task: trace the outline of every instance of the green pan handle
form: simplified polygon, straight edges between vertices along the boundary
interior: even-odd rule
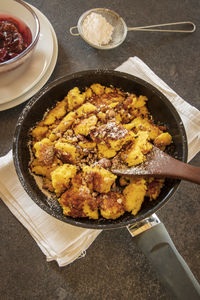
[[[169,292],[170,292],[174,299],[187,300],[200,300],[200,286],[186,263],[182,257],[177,250],[167,231],[165,227],[159,220],[154,213],[149,223],[149,218],[142,221],[142,224],[130,225],[127,228],[131,234],[134,238],[134,241],[137,245],[143,252],[150,261],[156,270],[161,281]]]

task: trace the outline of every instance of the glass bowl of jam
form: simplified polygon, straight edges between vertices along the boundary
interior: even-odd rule
[[[40,31],[40,27],[39,20],[36,14],[32,8],[27,4],[21,0],[8,0],[0,2],[0,73],[4,73],[16,69],[24,63],[31,59],[31,57],[36,47],[39,37]]]

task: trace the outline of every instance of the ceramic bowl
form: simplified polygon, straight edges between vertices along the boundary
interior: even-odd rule
[[[19,31],[23,35],[26,30],[27,32],[27,27],[29,28],[32,36],[31,41],[27,48],[20,53],[16,56],[8,60],[0,62],[0,73],[4,73],[13,70],[17,68],[29,60],[30,60],[35,49],[39,38],[40,30],[40,25],[38,17],[34,11],[29,5],[24,2],[20,0],[7,0],[0,2],[0,19],[2,20],[7,19],[5,20],[10,20],[15,23]],[[3,41],[1,41],[0,48],[2,45]],[[1,38],[1,31],[0,36]]]

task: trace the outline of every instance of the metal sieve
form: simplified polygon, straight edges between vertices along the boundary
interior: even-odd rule
[[[125,22],[115,11],[104,8],[96,8],[87,11],[80,16],[77,26],[70,27],[70,31],[71,35],[76,36],[80,36],[90,45],[95,48],[100,49],[106,50],[108,49],[112,49],[122,44],[126,37],[128,31],[146,31],[169,32],[192,33],[197,29],[194,23],[189,21],[182,22],[178,22],[162,24],[153,25],[136,27],[127,27]],[[82,29],[83,23],[87,16],[93,12],[97,13],[103,16],[110,25],[112,25],[114,29],[113,30],[112,37],[111,41],[107,44],[103,45],[97,45],[88,40],[84,35]],[[190,25],[191,29],[180,30],[176,29],[159,29],[155,27],[175,26],[173,25]],[[74,32],[74,30],[78,30],[78,32]]]

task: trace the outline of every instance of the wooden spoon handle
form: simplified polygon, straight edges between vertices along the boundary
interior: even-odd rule
[[[166,168],[164,163],[163,168],[163,174],[164,174],[168,177],[177,178],[187,180],[195,183],[200,184],[200,168],[198,167],[187,164],[173,158],[172,159],[171,157],[170,162]]]

